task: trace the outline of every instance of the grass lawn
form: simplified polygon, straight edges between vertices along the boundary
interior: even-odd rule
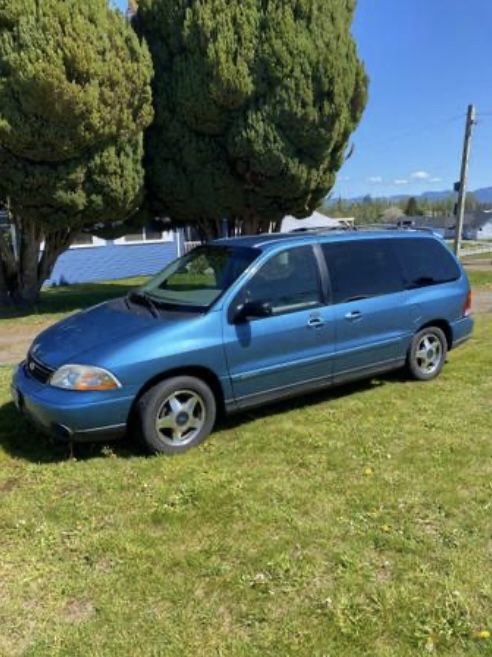
[[[415,383],[394,375],[228,419],[202,447],[177,458],[147,457],[131,444],[77,447],[77,460],[68,460],[65,447],[51,445],[22,422],[9,399],[10,367],[0,368],[0,657],[411,657],[429,654],[470,657],[492,655],[492,611],[491,552],[492,314],[479,315],[474,339],[451,354],[441,378],[431,383]],[[55,316],[95,300],[93,285],[84,289],[60,288],[46,293],[48,314]]]
[[[477,269],[475,270],[469,270],[467,271],[470,282],[472,288],[492,289],[492,268],[487,268],[482,270]]]
[[[126,294],[132,288],[143,284],[149,278],[139,277],[141,278],[122,279],[94,284],[81,284],[69,286],[57,286],[45,289],[41,293],[42,303],[29,312],[13,308],[5,310],[0,309],[0,332],[2,326],[23,325],[34,325],[50,321],[56,321],[68,313],[76,311],[102,302],[108,299]]]
[[[492,241],[490,247],[490,251],[488,251],[471,255],[467,255],[465,250],[465,253],[461,255],[461,259],[465,262],[465,264],[469,262],[472,263],[477,260],[483,260],[487,261],[492,265]]]

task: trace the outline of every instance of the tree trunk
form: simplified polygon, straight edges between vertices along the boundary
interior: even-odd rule
[[[17,236],[17,249],[7,234],[0,234],[0,307],[13,304],[18,305],[30,306],[39,301],[39,296],[42,285],[50,275],[57,258],[70,244],[73,234],[68,230],[57,231],[44,236],[45,245],[42,254],[40,251],[43,235],[33,221],[25,221],[15,218],[14,223]]]
[[[267,228],[269,223],[265,221],[259,216],[253,213],[250,213],[236,218],[234,231],[236,235],[255,235],[261,232],[261,227]]]
[[[212,220],[200,219],[196,222],[196,227],[200,235],[202,241],[207,241],[215,239],[221,237],[221,222]]]
[[[10,297],[9,290],[3,264],[0,256],[0,308],[3,306],[8,306],[11,302]]]
[[[44,281],[48,279],[59,255],[69,247],[73,239],[75,233],[68,230],[63,230],[47,235],[46,237],[44,250],[38,265],[38,281],[40,281],[40,285],[42,285]]]
[[[18,271],[17,279],[18,283],[17,288],[14,292],[14,301],[23,305],[32,305],[38,301],[41,284],[38,280],[38,265],[40,249],[42,237],[35,225],[31,222],[25,222],[18,221],[17,225],[20,230],[19,240]]]

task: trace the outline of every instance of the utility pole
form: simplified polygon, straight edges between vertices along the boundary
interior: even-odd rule
[[[472,131],[475,124],[475,105],[469,104],[467,113],[465,133],[459,188],[459,193],[457,207],[457,216],[454,247],[454,252],[458,257],[460,254],[464,218],[466,198],[468,170],[471,143]]]

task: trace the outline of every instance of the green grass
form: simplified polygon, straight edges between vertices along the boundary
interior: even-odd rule
[[[472,341],[452,353],[440,379],[427,384],[408,381],[399,376],[386,377],[228,419],[202,447],[177,458],[147,458],[132,444],[76,447],[77,460],[68,460],[66,447],[51,445],[21,420],[9,399],[10,367],[0,367],[0,656],[6,657],[413,657],[430,653],[451,657],[492,655],[492,638],[479,638],[478,632],[491,629],[492,592],[490,572],[491,537],[492,315],[481,315]],[[93,288],[76,288],[74,301],[65,287],[46,293],[53,315],[95,299]]]
[[[492,268],[481,270],[467,269],[467,272],[472,288],[481,288],[488,289],[492,288]]]
[[[108,299],[126,294],[129,290],[146,282],[149,278],[139,277],[141,278],[122,279],[98,283],[58,286],[42,290],[40,304],[29,310],[15,309],[17,308],[0,309],[0,326],[23,324],[35,324],[48,321],[55,321],[67,314],[102,302]]]
[[[481,247],[489,246],[492,242],[492,240],[488,239],[482,240],[463,240],[461,243],[461,248],[465,251]],[[454,240],[450,243],[454,246]]]
[[[461,255],[461,259],[463,260],[465,264],[472,263],[477,260],[489,262],[487,263],[492,264],[492,244],[491,242],[490,251],[468,255],[465,253]]]

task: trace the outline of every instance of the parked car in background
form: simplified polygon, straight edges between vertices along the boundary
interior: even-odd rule
[[[218,414],[232,412],[404,367],[414,379],[425,381],[435,378],[443,369],[447,352],[466,340],[472,332],[470,284],[460,264],[440,240],[421,230],[393,230],[264,235],[220,240],[199,247],[169,265],[149,283],[127,295],[71,316],[43,332],[34,342],[25,361],[17,367],[11,388],[18,408],[46,431],[62,439],[85,440],[124,434],[129,426],[135,427],[152,451],[174,454],[201,443],[213,429]]]

